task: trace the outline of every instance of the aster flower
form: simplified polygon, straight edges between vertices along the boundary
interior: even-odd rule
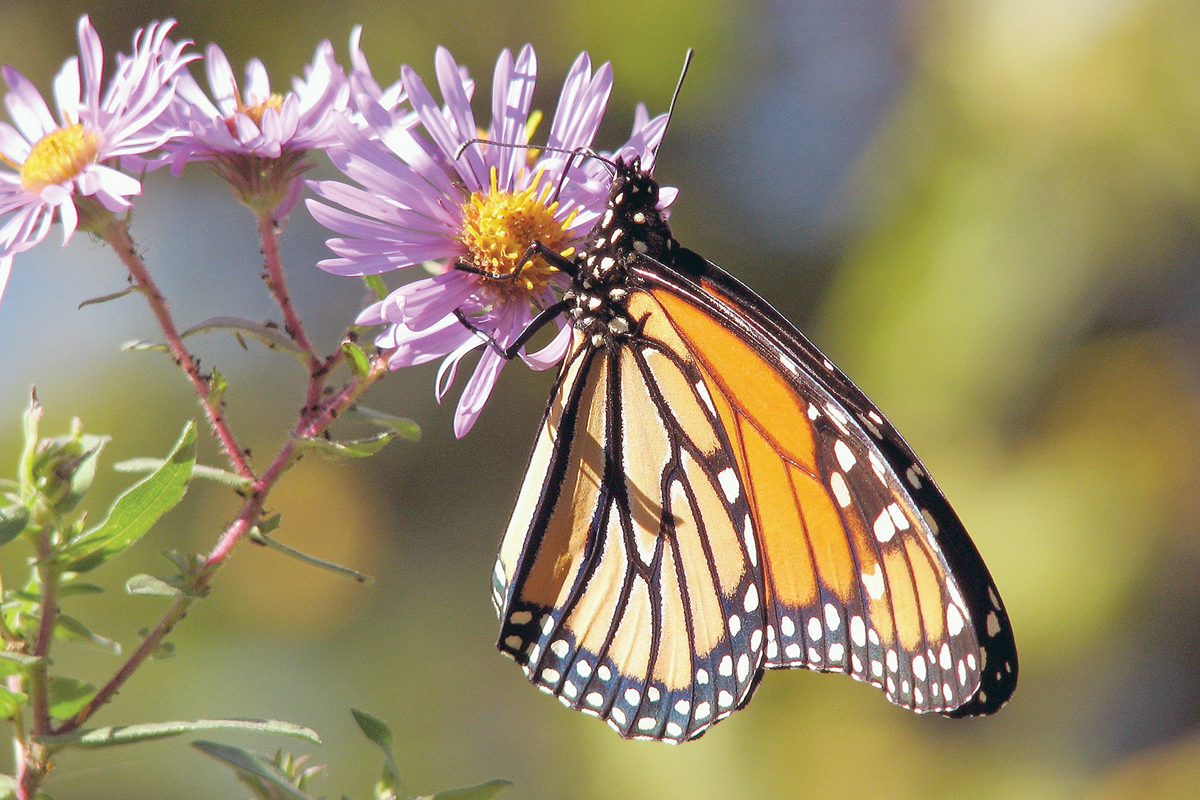
[[[327,151],[336,167],[361,186],[329,181],[310,184],[319,196],[347,210],[309,200],[310,211],[318,221],[343,236],[326,242],[337,255],[318,264],[336,275],[366,276],[435,260],[434,275],[403,286],[361,312],[359,325],[387,325],[375,343],[388,350],[391,369],[443,358],[435,390],[439,401],[449,389],[462,358],[473,349],[484,349],[459,401],[453,426],[457,437],[465,435],[479,416],[505,360],[485,343],[481,333],[508,347],[540,311],[554,304],[569,281],[539,255],[523,266],[515,280],[495,277],[512,275],[530,243],[537,240],[568,258],[604,209],[610,177],[603,165],[549,149],[572,151],[591,146],[612,89],[612,67],[606,63],[593,73],[587,53],[579,55],[565,80],[543,151],[528,147],[538,115],[530,112],[537,69],[535,52],[527,45],[515,57],[506,49],[497,61],[493,80],[492,121],[482,135],[469,104],[469,79],[443,47],[436,52],[436,74],[445,105],[437,104],[416,72],[404,66],[400,80],[418,119],[393,113],[363,92],[354,97],[365,127],[359,130],[348,120],[339,123],[343,144]],[[665,116],[650,120],[642,109],[637,130],[620,153],[649,160],[665,126]],[[520,356],[533,369],[546,369],[561,360],[569,343],[570,327],[558,320],[559,334],[539,352],[521,351]],[[455,312],[469,319],[474,331],[462,324]],[[487,275],[454,268],[459,263]],[[480,136],[490,144],[466,144]]]
[[[151,169],[170,162],[173,174],[180,175],[186,162],[207,161],[233,187],[242,201],[255,207],[261,204],[273,209],[277,218],[285,217],[295,204],[303,187],[299,178],[310,165],[304,161],[309,150],[322,149],[338,142],[334,120],[346,111],[349,88],[344,71],[336,61],[332,45],[326,40],[319,44],[311,64],[305,67],[303,78],[294,78],[292,90],[284,94],[272,93],[266,68],[258,58],[248,61],[244,86],[239,89],[235,73],[220,47],[210,43],[204,59],[212,100],[188,73],[179,78],[176,101],[164,116],[162,125],[180,131],[164,145],[161,156],[141,163]]]
[[[351,31],[349,43],[350,60],[352,68],[350,78],[352,88],[351,99],[358,95],[364,95],[385,109],[391,111],[397,110],[407,99],[402,80],[397,80],[385,90],[374,77],[365,54],[361,48],[362,26],[357,24]],[[365,124],[360,115],[358,120]]]
[[[0,295],[4,289],[15,254],[30,249],[45,239],[56,216],[62,222],[64,246],[80,224],[79,197],[89,197],[110,213],[130,209],[130,197],[141,193],[141,182],[107,165],[112,159],[150,151],[161,145],[173,131],[153,124],[172,100],[177,72],[194,57],[181,52],[190,42],[173,43],[166,38],[175,21],[156,22],[134,34],[132,55],[118,55],[116,70],[102,98],[103,50],[98,36],[85,14],[78,22],[80,56],[68,59],[54,81],[54,93],[60,119],[56,123],[43,97],[26,77],[8,65],[2,71],[10,90],[4,99],[16,128],[0,120],[0,161],[17,171],[0,170],[0,214],[13,214],[0,230]]]

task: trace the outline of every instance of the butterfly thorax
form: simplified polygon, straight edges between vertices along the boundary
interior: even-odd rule
[[[626,310],[632,263],[641,258],[666,264],[678,247],[660,207],[658,183],[640,167],[640,158],[628,162],[619,159],[615,164],[616,172],[608,196],[605,211],[580,248],[577,259],[578,269],[571,288],[563,297],[574,302],[571,312],[575,328],[591,336],[592,345],[597,347],[627,334],[634,325]]]

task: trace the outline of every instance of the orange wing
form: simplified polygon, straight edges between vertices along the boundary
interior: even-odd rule
[[[499,648],[516,659],[533,682],[571,707],[603,717],[623,736],[676,742],[695,737],[747,702],[765,668],[799,667],[845,673],[883,688],[890,701],[919,712],[988,713],[1008,699],[1017,668],[1010,628],[990,578],[955,515],[905,444],[873,406],[802,337],[732,279],[706,264],[703,274],[650,271],[629,297],[628,314],[637,323],[629,337],[594,346],[579,332],[558,379],[514,514],[500,548],[494,579],[495,600],[502,620]]]
[[[765,649],[765,620],[757,569],[758,557],[745,496],[732,496],[737,468],[691,361],[683,361],[667,342],[640,340],[637,347],[587,348],[579,337],[555,389],[510,526],[501,544],[494,579],[495,597],[502,621],[499,648],[516,659],[533,682],[573,708],[602,717],[623,736],[676,742],[693,738],[746,702],[760,677]]]

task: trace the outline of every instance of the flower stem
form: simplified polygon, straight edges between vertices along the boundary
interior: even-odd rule
[[[279,234],[274,217],[270,212],[263,210],[256,214],[257,224],[266,270],[266,281],[269,289],[279,305],[284,317],[285,331],[310,358],[314,369],[320,364],[320,360],[308,338],[302,322],[295,308],[286,285],[279,246]]]
[[[122,666],[77,715],[52,731],[53,736],[76,730],[103,705],[112,699],[124,683],[155,650],[187,612],[194,600],[206,592],[216,571],[224,562],[236,544],[253,528],[261,514],[267,495],[292,462],[300,438],[320,436],[344,410],[354,404],[387,370],[386,353],[375,357],[367,374],[311,409],[307,407],[301,415],[291,438],[285,443],[268,468],[249,488],[246,500],[236,518],[225,530],[205,560],[204,566],[195,579],[191,594],[177,597],[161,620]],[[314,375],[309,382],[323,381],[323,376]]]
[[[32,655],[41,659],[29,668],[29,686],[34,736],[50,731],[48,671],[48,659],[58,612],[57,600],[59,576],[57,568],[52,562],[53,551],[48,529],[44,527],[37,533],[38,575],[40,586],[40,599],[41,611],[39,628]]]
[[[100,233],[115,250],[151,307],[166,338],[168,347],[177,364],[188,376],[208,418],[213,431],[237,473],[243,477],[252,480],[255,476],[246,456],[237,443],[220,406],[212,401],[209,384],[196,362],[183,343],[169,311],[168,304],[136,249],[124,222],[111,217]]]

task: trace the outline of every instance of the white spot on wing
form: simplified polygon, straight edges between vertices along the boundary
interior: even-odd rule
[[[909,529],[910,525],[907,517],[899,506],[893,502],[887,508],[888,511],[896,528],[901,531]]]
[[[758,556],[756,540],[749,513],[744,518],[744,528],[743,539],[746,547],[749,560],[752,566],[758,567]]]
[[[732,467],[727,467],[718,474],[718,480],[728,502],[732,503],[737,500],[740,494],[740,484],[736,475]]]
[[[851,639],[855,646],[860,647],[865,646],[866,638],[865,624],[861,616],[856,615],[851,618],[849,630],[850,630]]]
[[[869,597],[874,600],[878,600],[883,596],[885,585],[883,574],[879,562],[874,565],[873,571],[869,574],[865,572],[862,575],[863,584]]]
[[[964,623],[962,615],[958,607],[953,604],[948,604],[946,611],[947,627],[951,635],[955,636],[962,632]]]
[[[833,472],[830,477],[830,485],[838,505],[842,508],[846,508],[850,506],[851,502],[851,496],[846,483],[840,472]]]
[[[896,528],[891,516],[886,509],[879,514],[873,524],[873,528],[874,534],[877,540],[882,543],[886,543],[892,539],[896,533]]]
[[[695,389],[700,398],[713,417],[718,416],[712,399],[707,389],[705,382],[701,379],[695,383]]]
[[[758,591],[755,584],[751,584],[747,589],[744,600],[744,609],[748,613],[752,612],[758,608],[759,603]]]
[[[843,439],[838,439],[834,445],[834,452],[839,464],[843,471],[849,472],[856,463],[856,458]]]
[[[831,602],[824,605],[824,616],[827,629],[831,631],[835,631],[839,628],[841,620],[837,609]]]

